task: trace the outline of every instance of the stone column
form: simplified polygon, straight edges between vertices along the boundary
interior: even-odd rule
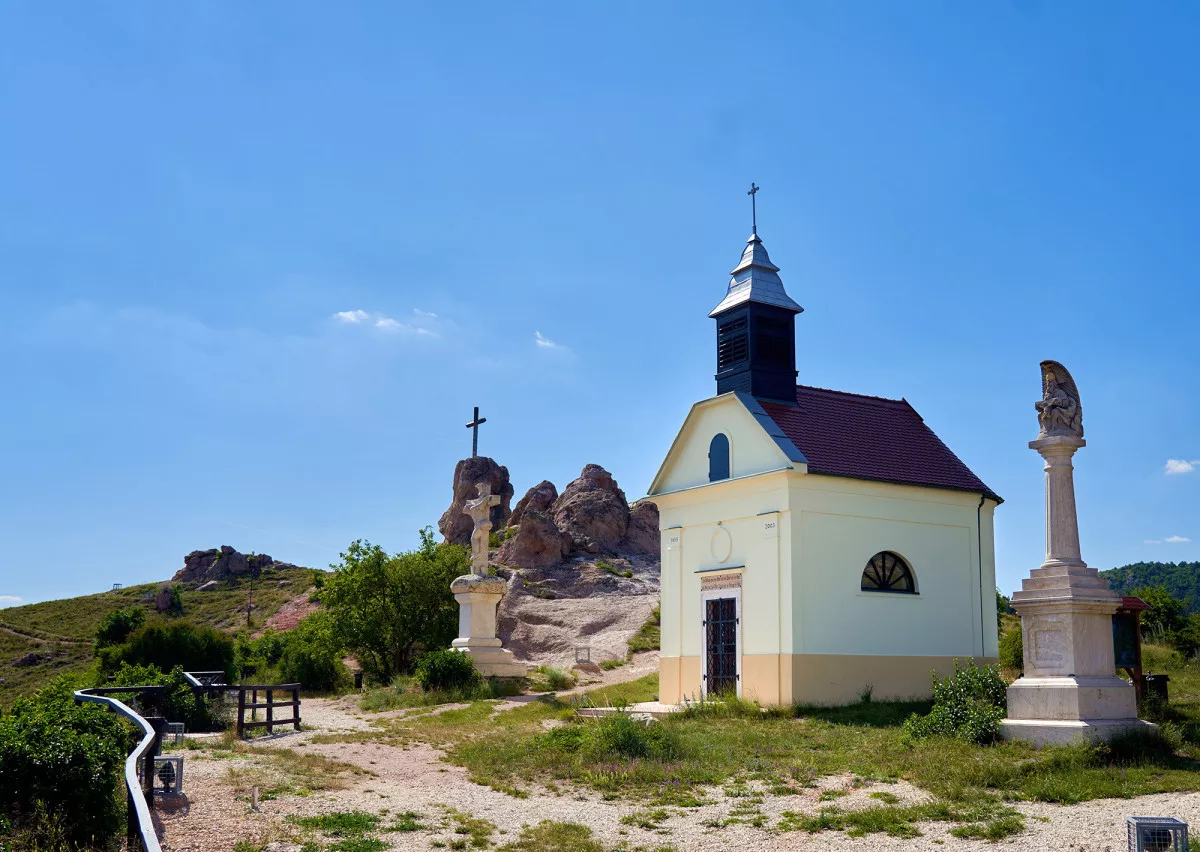
[[[1001,723],[1001,736],[1040,745],[1106,739],[1120,732],[1154,727],[1138,720],[1134,687],[1115,674],[1111,619],[1122,599],[1081,557],[1073,480],[1072,457],[1085,444],[1080,424],[1076,434],[1047,434],[1044,422],[1042,436],[1029,444],[1045,460],[1046,498],[1046,559],[1013,595],[1012,605],[1022,618],[1024,675],[1008,688],[1008,718]],[[1049,363],[1069,377],[1060,364],[1044,362],[1043,371]]]

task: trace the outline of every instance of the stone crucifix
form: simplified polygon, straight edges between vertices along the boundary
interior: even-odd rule
[[[490,519],[491,507],[499,505],[501,501],[500,495],[492,494],[490,483],[484,482],[477,485],[479,497],[465,502],[464,512],[474,520],[474,528],[471,536],[472,552],[471,568],[474,575],[481,576],[488,576],[489,547],[489,535],[493,525]]]

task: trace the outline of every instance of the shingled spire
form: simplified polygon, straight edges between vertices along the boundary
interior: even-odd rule
[[[726,296],[709,315],[717,324],[717,394],[739,391],[764,399],[780,401],[794,405],[796,398],[795,337],[794,317],[804,309],[787,295],[778,272],[756,231],[756,222],[739,262],[733,271]]]

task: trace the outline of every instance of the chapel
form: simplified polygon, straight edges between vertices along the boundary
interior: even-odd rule
[[[908,402],[796,384],[795,318],[804,309],[789,296],[754,227],[720,304],[709,315],[716,324],[716,395],[693,405],[648,491],[660,511],[662,544],[660,702],[674,703],[727,691],[766,704],[848,704],[868,694],[878,699],[928,696],[931,671],[952,672],[954,658],[994,661],[998,654],[992,514],[1001,501],[938,437]]]

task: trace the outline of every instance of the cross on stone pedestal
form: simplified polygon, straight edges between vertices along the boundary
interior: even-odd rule
[[[475,406],[473,412],[473,421],[465,425],[466,427],[473,430],[472,441],[472,457],[477,457],[478,435],[478,426],[486,422],[486,418],[480,418],[479,413],[479,407]]]

